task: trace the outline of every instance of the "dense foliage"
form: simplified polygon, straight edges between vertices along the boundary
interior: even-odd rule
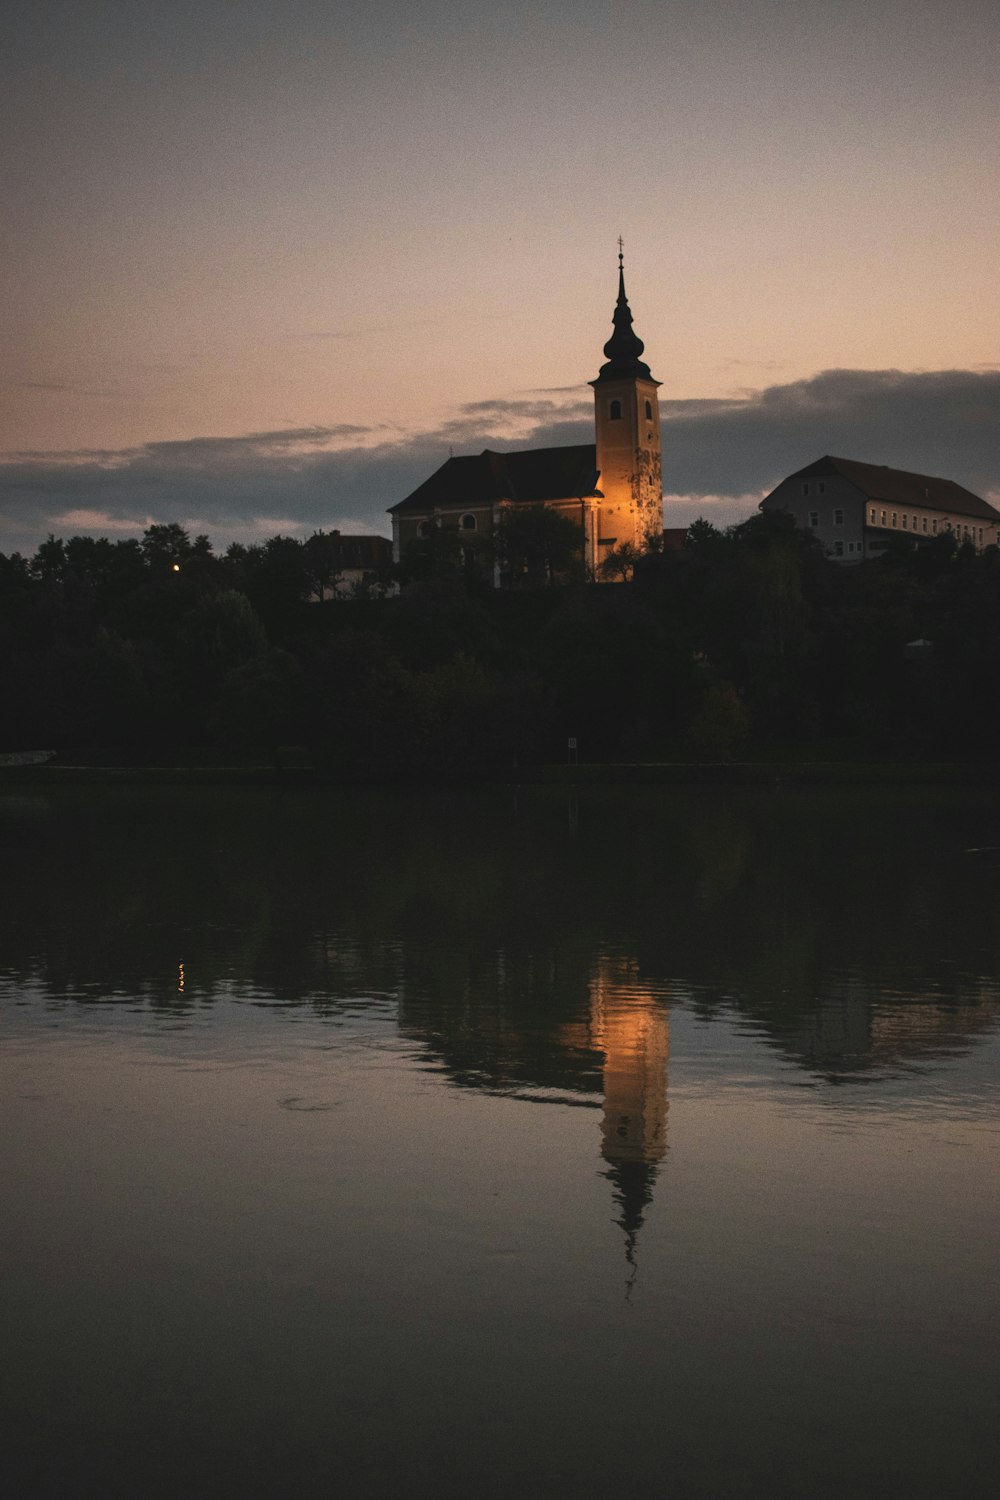
[[[0,655],[4,708],[1,750],[115,748],[145,761],[181,746],[308,747],[321,764],[348,775],[475,775],[523,762],[565,759],[569,735],[585,760],[725,759],[775,756],[993,757],[999,719],[996,684],[1000,669],[1000,553],[957,549],[950,535],[900,547],[879,560],[848,568],[831,562],[788,518],[760,516],[726,532],[696,522],[683,552],[656,551],[611,561],[613,583],[569,582],[552,588],[554,538],[528,567],[532,538],[515,538],[534,586],[496,592],[457,549],[426,549],[394,579],[369,579],[347,598],[330,598],[331,572],[322,532],[303,543],[284,537],[217,555],[178,526],[151,526],[141,540],[50,539],[30,559],[0,554]]]

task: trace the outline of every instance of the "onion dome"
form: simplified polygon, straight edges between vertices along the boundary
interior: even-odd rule
[[[633,330],[633,320],[625,292],[623,264],[623,249],[619,249],[619,286],[617,303],[613,315],[614,329],[603,350],[607,361],[600,369],[598,380],[602,381],[623,378],[637,378],[652,379],[650,369],[640,358],[644,350],[644,343]]]

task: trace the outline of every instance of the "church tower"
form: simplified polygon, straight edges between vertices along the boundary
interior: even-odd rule
[[[660,385],[641,358],[645,345],[634,331],[624,283],[622,243],[619,239],[619,287],[617,304],[613,315],[614,331],[603,349],[607,360],[591,385],[595,392],[596,464],[599,471],[598,485],[602,498],[598,514],[598,562],[614,546],[629,542],[640,548],[663,532],[661,445],[657,391]]]
[[[667,1152],[667,1073],[669,1054],[669,1018],[663,1000],[642,989],[629,967],[606,957],[600,958],[590,988],[591,1041],[603,1052],[603,1106],[601,1154],[611,1183],[620,1226],[624,1230],[629,1292],[635,1280],[637,1242],[645,1211],[652,1201],[658,1169]]]

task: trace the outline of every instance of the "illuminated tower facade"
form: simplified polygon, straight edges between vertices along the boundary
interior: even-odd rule
[[[640,548],[662,533],[662,471],[658,384],[641,358],[645,346],[632,327],[633,321],[625,291],[622,244],[619,240],[619,291],[613,317],[614,331],[604,347],[606,362],[591,385],[595,396],[596,462],[599,473],[598,484],[602,499],[599,510],[598,562],[612,546],[628,542]]]

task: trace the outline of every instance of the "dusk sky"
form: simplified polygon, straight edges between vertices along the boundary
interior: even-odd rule
[[[633,315],[661,389],[667,524],[742,518],[781,477],[827,452],[951,477],[1000,504],[1000,189],[1000,9],[994,0],[660,0],[541,0],[537,5],[375,0],[365,6],[290,0],[7,0],[0,31],[6,303],[0,436],[0,550],[32,550],[46,534],[137,535],[152,521],[179,521],[216,543],[329,528],[389,531],[385,512],[453,451],[583,440],[592,433],[590,390],[611,325],[620,233]]]

